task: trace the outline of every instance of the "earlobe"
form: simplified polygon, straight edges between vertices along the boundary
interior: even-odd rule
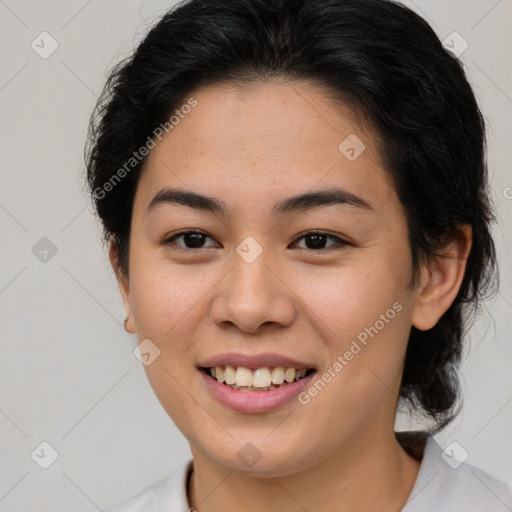
[[[459,227],[447,243],[438,251],[438,255],[422,266],[421,271],[420,285],[418,286],[417,293],[412,315],[412,325],[420,330],[428,330],[434,327],[442,316],[450,307],[457,295],[464,277],[468,257],[472,241],[472,230],[470,225],[464,225]]]
[[[136,333],[135,326],[133,320],[133,315],[131,314],[129,282],[128,278],[122,270],[119,264],[118,249],[114,236],[112,234],[109,240],[108,254],[111,265],[115,273],[124,308],[126,312],[126,317],[124,321],[124,327],[127,332]]]

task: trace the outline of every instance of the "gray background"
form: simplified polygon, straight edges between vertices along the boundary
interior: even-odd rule
[[[0,511],[96,511],[170,475],[190,454],[187,442],[162,409],[146,379],[143,368],[132,352],[137,340],[122,329],[123,309],[83,184],[83,149],[88,119],[109,67],[130,52],[149,27],[174,2],[113,0],[31,1],[0,0],[0,45],[2,49],[0,72],[0,139],[2,160],[0,198],[1,247],[0,284],[0,447]],[[501,268],[501,291],[495,300],[486,303],[487,314],[476,322],[462,372],[466,408],[452,426],[436,439],[444,446],[456,440],[469,454],[468,462],[512,483],[512,389],[510,332],[512,327],[512,277],[510,264],[512,221],[511,126],[512,109],[511,42],[512,0],[418,0],[404,2],[426,18],[443,40],[455,30],[470,44],[461,56],[489,125],[489,161],[499,222],[496,232]],[[58,459],[47,469],[40,468],[30,455],[45,440],[58,452]],[[30,45],[46,30],[60,46],[45,60]],[[51,240],[58,252],[41,253],[42,236]],[[407,428],[412,421],[399,417],[398,427]]]

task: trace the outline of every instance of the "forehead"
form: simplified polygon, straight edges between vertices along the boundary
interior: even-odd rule
[[[279,82],[257,83],[242,87],[229,83],[224,83],[197,89],[183,99],[182,106],[193,97],[196,106],[184,110],[178,121],[150,153],[141,180],[143,194],[147,203],[160,188],[167,186],[177,186],[221,197],[231,196],[246,205],[250,203],[260,205],[267,198],[276,201],[284,195],[289,196],[309,190],[341,187],[363,198],[372,198],[372,202],[382,201],[389,192],[389,176],[381,166],[376,135],[361,122],[361,118],[347,106],[330,98],[322,89],[306,82]],[[180,105],[176,105],[174,109],[180,111]]]

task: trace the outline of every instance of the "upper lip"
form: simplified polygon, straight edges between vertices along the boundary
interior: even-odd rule
[[[199,367],[206,368],[217,366],[224,366],[245,367],[249,369],[256,369],[266,367],[282,367],[300,369],[307,369],[314,368],[313,364],[273,353],[265,353],[254,355],[248,355],[240,353],[223,353],[208,358],[199,363]]]

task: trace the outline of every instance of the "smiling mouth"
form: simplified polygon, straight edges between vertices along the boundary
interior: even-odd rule
[[[233,389],[243,391],[257,391],[261,392],[268,391],[283,387],[298,381],[317,371],[313,368],[307,369],[300,369],[280,367],[271,368],[267,367],[260,368],[253,370],[244,367],[228,366],[218,366],[201,368],[205,373],[222,384]]]

